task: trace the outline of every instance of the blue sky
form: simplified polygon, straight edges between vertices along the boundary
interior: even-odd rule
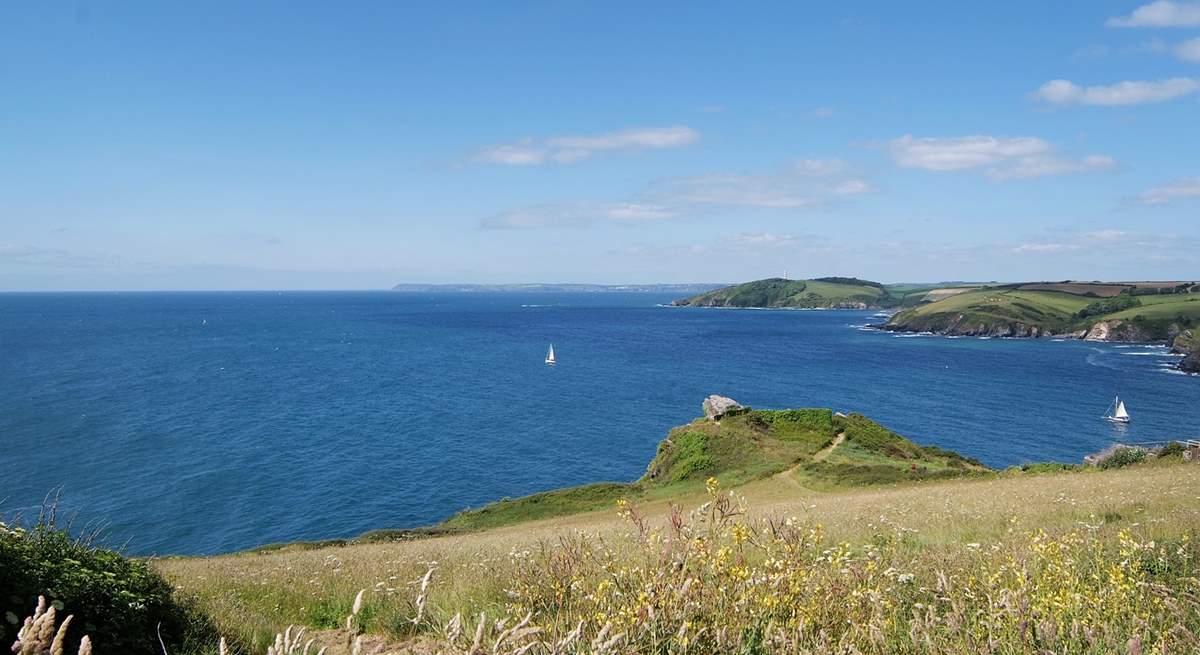
[[[0,9],[0,289],[167,289],[384,288],[400,282],[655,282],[734,281],[770,276],[856,275],[884,281],[1196,278],[1200,265],[1200,2],[902,3],[428,3],[49,3]]]

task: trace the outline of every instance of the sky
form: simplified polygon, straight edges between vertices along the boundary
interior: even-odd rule
[[[1052,2],[641,3],[97,2],[9,3],[0,9],[0,290],[211,289],[372,289],[403,283],[632,283],[731,282],[767,277],[855,276],[883,281],[1197,279],[1200,275],[1200,2]]]

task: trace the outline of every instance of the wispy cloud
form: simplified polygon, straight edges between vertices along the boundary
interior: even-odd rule
[[[843,202],[850,197],[873,192],[874,186],[854,175],[850,166],[838,159],[803,159],[792,163],[778,172],[758,174],[722,173],[659,179],[625,202],[601,204],[588,203],[546,204],[523,207],[485,218],[480,222],[483,228],[502,229],[584,227],[599,224],[634,224],[665,220],[724,207],[736,207],[769,210],[793,210],[818,206],[828,202]]]
[[[121,266],[124,262],[118,257],[103,253],[81,252],[57,248],[48,248],[38,246],[0,243],[0,261],[22,266],[37,267],[92,269]]]
[[[739,206],[788,209],[813,206],[820,202],[818,194],[806,185],[791,177],[781,176],[727,174],[714,174],[664,180],[657,183],[650,195],[685,204]]]
[[[795,162],[792,166],[792,170],[799,175],[818,176],[824,176],[837,174],[845,171],[847,167],[846,163],[839,159],[805,159]]]
[[[1098,230],[1059,234],[1052,240],[1037,240],[1010,246],[1006,249],[1013,254],[1030,255],[1052,255],[1078,252],[1082,255],[1097,256],[1127,256],[1132,255],[1143,256],[1172,257],[1191,248],[1195,242],[1194,238],[1177,235],[1167,239],[1160,235],[1140,234],[1124,230],[1111,228]]]
[[[1174,47],[1174,51],[1177,57],[1186,61],[1200,63],[1200,36],[1181,43]]]
[[[1169,0],[1159,0],[1140,6],[1128,15],[1109,18],[1106,22],[1106,26],[1125,28],[1154,27],[1191,27],[1200,26],[1200,3],[1188,2],[1177,2]]]
[[[1164,185],[1147,190],[1139,195],[1138,199],[1142,204],[1151,205],[1164,205],[1181,198],[1195,198],[1200,197],[1200,177],[1184,177]]]
[[[590,157],[599,152],[610,151],[675,148],[689,145],[699,141],[700,133],[684,125],[664,127],[634,128],[596,135],[559,136],[541,140],[526,138],[513,143],[484,146],[474,153],[473,160],[482,163],[524,166],[557,163],[563,164],[576,162]]]
[[[781,209],[792,209],[816,206],[833,197],[863,194],[874,190],[867,182],[854,176],[846,163],[838,159],[804,159],[795,162],[781,172],[764,174],[717,174],[665,179],[656,183],[646,195],[669,204],[733,206]]]
[[[1057,155],[1053,146],[1038,137],[1000,137],[981,135],[945,138],[916,138],[908,134],[888,142],[887,147],[896,163],[901,167],[921,169],[938,172],[981,170],[989,177],[997,180],[1034,178],[1051,175],[1102,170],[1113,166],[1116,162],[1108,156],[1095,155],[1077,159],[1066,159]]]
[[[1031,95],[1035,98],[1048,103],[1064,105],[1075,104],[1105,106],[1123,106],[1162,102],[1170,100],[1200,91],[1200,80],[1192,78],[1171,78],[1154,81],[1125,81],[1106,86],[1082,86],[1068,80],[1054,80],[1047,82]]]
[[[1031,243],[1019,245],[1013,248],[1009,251],[1015,254],[1028,254],[1032,253],[1036,254],[1059,253],[1079,250],[1082,246],[1075,244],[1051,243]]]
[[[492,229],[529,229],[551,227],[585,227],[595,223],[620,223],[629,224],[667,220],[679,215],[676,211],[662,206],[634,203],[590,204],[547,204],[521,208],[484,218],[481,222],[481,227]]]

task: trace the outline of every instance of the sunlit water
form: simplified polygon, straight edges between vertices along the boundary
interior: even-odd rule
[[[658,307],[670,298],[647,294],[407,294],[357,293],[6,294],[0,303],[0,513],[30,512],[53,487],[63,489],[63,505],[83,522],[105,523],[109,541],[137,553],[213,553],[284,540],[353,536],[374,528],[427,525],[466,507],[565,485],[638,478],[668,429],[698,416],[703,397],[718,392],[757,407],[824,407],[861,412],[916,440],[958,450],[996,466],[1043,460],[1074,461],[1119,439],[1133,442],[1200,436],[1200,378],[1171,373],[1172,358],[1164,348],[1064,341],[954,339],[889,334],[859,328],[880,319],[870,312],[750,311]],[[1119,392],[1135,418],[1128,428],[1109,425],[1100,416]],[[557,348],[557,367],[542,363],[549,343]]]

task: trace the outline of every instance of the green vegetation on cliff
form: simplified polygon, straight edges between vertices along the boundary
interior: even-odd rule
[[[826,278],[811,280],[789,280],[781,278],[770,278],[727,287],[673,302],[680,306],[763,308],[861,308],[890,306],[896,303],[881,284],[852,278]]]
[[[498,502],[457,514],[437,527],[451,529],[479,529],[594,510],[610,506],[616,499],[656,500],[698,491],[710,476],[729,487],[780,474],[796,484],[818,490],[875,484],[890,484],[982,474],[989,470],[977,461],[935,447],[920,446],[858,414],[840,415],[828,409],[794,409],[790,410],[754,410],[717,421],[699,420],[673,429],[661,443],[642,478],[632,484],[609,482],[561,489]]]
[[[74,536],[54,523],[54,512],[51,508],[29,529],[0,522],[0,643],[7,648],[17,637],[19,618],[29,615],[41,596],[63,617],[74,616],[64,634],[68,643],[77,644],[86,635],[92,640],[94,655],[158,655],[165,649],[172,653],[189,653],[211,648],[217,638],[215,627],[189,603],[179,601],[173,587],[145,561],[126,558],[120,553],[93,545],[89,536]]]
[[[984,287],[956,293],[897,313],[885,327],[899,331],[924,331],[948,334],[1031,337],[1061,335],[1132,341],[1165,341],[1181,331],[1200,323],[1200,287],[1191,283],[1034,283]]]

